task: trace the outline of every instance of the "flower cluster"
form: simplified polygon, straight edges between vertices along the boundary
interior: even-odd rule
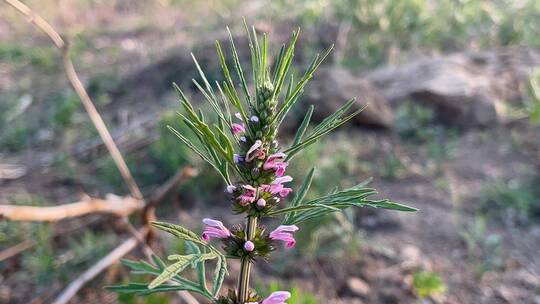
[[[209,242],[211,238],[221,239],[225,251],[229,257],[244,258],[248,258],[253,261],[258,257],[266,258],[270,252],[274,250],[279,242],[283,242],[287,248],[293,248],[296,244],[293,234],[299,228],[295,225],[281,225],[266,235],[263,226],[258,226],[253,236],[249,240],[243,227],[239,225],[234,227],[230,231],[221,221],[212,219],[205,218],[202,222],[206,225],[202,235],[202,239]]]
[[[268,214],[285,198],[294,190],[286,185],[294,179],[286,174],[288,164],[287,159],[288,155],[280,150],[279,144],[275,139],[275,128],[272,122],[276,114],[276,105],[273,86],[269,79],[265,79],[257,88],[256,103],[250,108],[251,116],[240,113],[234,115],[238,121],[230,124],[232,135],[236,138],[241,152],[233,154],[233,162],[241,178],[239,182],[227,185],[226,191],[231,197],[233,212],[246,214],[250,218],[258,219]],[[220,220],[204,219],[206,226],[202,236],[207,241],[212,237],[220,239],[228,256],[238,258],[244,261],[254,262],[257,257],[266,258],[271,251],[275,250],[277,242],[284,242],[288,248],[294,247],[296,243],[293,234],[299,228],[294,225],[281,225],[266,235],[264,229],[256,224],[252,227],[237,226],[229,231]],[[290,294],[286,292],[276,292],[260,303],[265,304],[284,303]],[[239,298],[247,298],[242,293]]]
[[[178,112],[181,120],[193,135],[193,140],[170,126],[171,131],[195,153],[214,168],[224,180],[230,200],[232,212],[246,216],[244,224],[228,228],[219,220],[207,218],[203,220],[205,227],[201,236],[179,225],[152,221],[153,226],[186,241],[188,252],[184,255],[174,254],[167,258],[174,263],[167,267],[158,257],[153,257],[155,267],[130,261],[127,266],[138,272],[157,275],[147,287],[137,283],[114,287],[118,291],[145,294],[158,291],[186,290],[197,293],[211,300],[213,304],[283,304],[291,297],[288,292],[278,291],[265,298],[260,296],[249,288],[251,264],[261,259],[265,260],[282,243],[289,249],[296,245],[294,234],[298,229],[296,224],[315,219],[352,207],[362,207],[366,206],[404,211],[415,211],[416,209],[384,199],[371,199],[377,192],[363,183],[309,200],[305,199],[312,181],[314,168],[307,174],[291,201],[287,205],[281,204],[294,190],[288,185],[294,179],[286,173],[290,159],[325,135],[347,122],[364,109],[351,110],[355,104],[355,99],[349,100],[313,128],[309,128],[314,106],[308,108],[290,146],[282,149],[275,137],[281,123],[298,100],[307,84],[332,48],[321,55],[317,54],[299,80],[295,81],[291,69],[298,32],[294,32],[287,46],[283,45],[271,68],[267,59],[267,45],[266,34],[261,39],[254,28],[250,30],[246,26],[251,59],[255,92],[250,92],[232,36],[229,31],[233,60],[226,59],[218,41],[216,45],[225,81],[212,86],[194,56],[195,64],[203,82],[193,81],[209,103],[217,119],[216,124],[208,124],[202,111],[196,109],[177,85],[182,111]],[[227,258],[237,258],[241,261],[237,288],[222,296],[220,292],[227,270]],[[216,260],[212,290],[207,289],[204,266],[207,260]],[[258,222],[264,217],[281,217],[281,224],[268,233]],[[193,281],[179,274],[190,265],[197,268],[198,280]],[[223,251],[217,248],[211,243],[212,238],[220,240]],[[228,63],[232,61],[237,77],[233,78]],[[238,82],[242,92],[237,91]],[[177,283],[166,284],[169,280]]]

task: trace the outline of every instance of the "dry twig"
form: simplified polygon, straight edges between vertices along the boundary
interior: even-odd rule
[[[73,203],[47,207],[26,206],[6,205],[0,205],[0,218],[12,221],[44,221],[53,222],[68,218],[76,217],[92,213],[108,213],[124,217],[144,207],[143,202],[132,197],[120,197],[112,194],[108,194],[105,199],[100,199],[87,197],[81,201]]]
[[[148,221],[152,219],[155,206],[165,199],[172,190],[176,189],[179,184],[187,178],[196,175],[196,171],[190,167],[186,167],[178,171],[179,172],[157,190],[152,198],[142,211],[142,217],[145,224],[141,230],[130,231],[133,237],[125,242],[117,248],[119,254],[113,255],[108,255],[86,271],[66,288],[56,299],[55,304],[67,303],[85,284],[93,279],[100,273],[135,248],[135,245],[126,251],[120,251],[120,248],[132,239],[140,241],[139,239],[149,235],[149,228]],[[187,304],[198,304],[197,300],[187,292],[182,292],[178,294]],[[148,257],[152,254],[152,250],[146,245],[143,249]],[[122,248],[128,249],[127,245]],[[111,259],[116,256],[116,260]],[[105,263],[108,266],[104,267]],[[133,227],[129,225],[128,228]]]

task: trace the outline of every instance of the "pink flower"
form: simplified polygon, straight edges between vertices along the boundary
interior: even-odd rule
[[[262,146],[262,141],[260,140],[256,140],[254,144],[251,146],[246,155],[246,161],[250,162],[254,159],[256,158],[259,159],[264,159],[266,154],[264,150],[259,148]]]
[[[287,247],[291,248],[295,246],[296,242],[293,236],[293,232],[297,231],[299,228],[295,225],[281,225],[271,232],[269,236],[271,240],[277,240],[282,241],[287,243]]]
[[[271,170],[271,169],[275,170],[275,174],[279,177],[283,176],[288,165],[288,163],[282,161],[288,156],[284,153],[279,152],[281,153],[276,153],[269,156],[263,166],[264,171],[265,170]]]
[[[248,252],[252,252],[255,248],[255,246],[253,242],[251,241],[246,241],[244,244],[244,249]]]
[[[282,176],[284,177],[279,177],[274,180],[271,184],[273,185],[287,183],[285,182],[290,182],[294,179],[290,176]]]
[[[285,188],[284,186],[284,188],[280,190],[279,195],[282,197],[287,197],[292,191],[292,189],[290,188]]]
[[[249,205],[249,204],[254,202],[256,198],[256,189],[250,185],[243,185],[244,191],[239,197],[240,201],[240,204],[244,206]]]
[[[264,184],[260,187],[262,191],[271,193],[273,195],[278,194],[282,197],[285,197],[289,195],[292,190],[293,189],[284,187],[283,183],[289,182],[293,180],[292,177],[288,176],[284,176],[276,178],[270,185],[268,185]]]
[[[261,304],[286,304],[286,302],[285,301],[291,297],[291,293],[284,291],[276,291],[278,292],[274,292],[268,297],[261,302]]]
[[[230,231],[225,227],[221,221],[205,218],[204,220],[203,218],[203,223],[207,225],[204,230],[202,235],[202,239],[206,241],[209,241],[211,237],[220,238],[220,239],[227,238],[231,235]]]
[[[237,123],[233,123],[232,126],[232,133],[235,135],[243,133],[245,133],[245,126]]]

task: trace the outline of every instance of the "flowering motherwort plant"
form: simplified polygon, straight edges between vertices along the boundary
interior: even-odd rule
[[[299,188],[293,191],[289,183],[294,179],[286,174],[287,165],[295,155],[359,113],[363,109],[347,114],[355,102],[351,99],[308,132],[313,106],[309,108],[290,146],[282,148],[276,139],[277,131],[288,112],[298,100],[308,82],[332,48],[314,58],[301,78],[296,83],[290,71],[298,32],[293,32],[289,44],[280,48],[272,68],[268,67],[266,35],[259,36],[253,27],[250,31],[244,21],[249,41],[254,91],[249,89],[232,36],[229,32],[233,64],[242,95],[238,92],[220,44],[216,42],[217,51],[225,80],[212,87],[194,56],[193,58],[202,79],[202,84],[195,80],[193,82],[206,98],[217,118],[217,124],[212,126],[207,123],[202,111],[195,109],[180,88],[175,86],[179,93],[182,110],[178,115],[200,142],[196,144],[175,129],[170,128],[187,146],[218,171],[226,184],[226,191],[230,197],[232,212],[246,215],[246,224],[228,228],[220,220],[207,218],[203,220],[206,229],[200,236],[181,226],[160,222],[152,222],[153,226],[187,241],[188,255],[172,255],[167,258],[173,263],[167,266],[159,257],[153,256],[153,265],[145,262],[123,261],[133,271],[157,276],[150,284],[140,283],[109,287],[115,291],[140,294],[147,294],[155,292],[183,290],[200,294],[216,304],[242,304],[251,303],[274,304],[286,303],[291,294],[285,291],[275,292],[264,298],[249,288],[250,271],[254,263],[265,259],[283,243],[285,247],[291,248],[295,246],[294,233],[299,229],[298,224],[352,207],[372,207],[414,212],[416,209],[386,200],[373,200],[369,198],[377,193],[363,183],[344,190],[336,190],[316,199],[305,201],[313,176],[313,168],[307,175]],[[225,294],[219,294],[227,270],[226,259],[240,259],[241,265],[237,288]],[[208,260],[215,260],[216,264],[211,290],[207,287],[205,265]],[[259,220],[267,217],[281,218],[281,225],[269,231],[259,224]],[[189,266],[196,269],[197,279],[192,280],[180,275]],[[218,239],[222,245],[222,251],[213,245],[213,239]],[[290,197],[289,204],[283,202]]]

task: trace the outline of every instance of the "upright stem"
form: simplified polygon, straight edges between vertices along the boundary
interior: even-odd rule
[[[242,259],[238,284],[238,299],[241,303],[245,303],[248,299],[249,287],[249,283],[250,275],[252,264],[250,260],[246,258]],[[250,240],[254,238],[257,227],[257,217],[249,216],[247,220],[247,225],[246,230],[247,240]]]

